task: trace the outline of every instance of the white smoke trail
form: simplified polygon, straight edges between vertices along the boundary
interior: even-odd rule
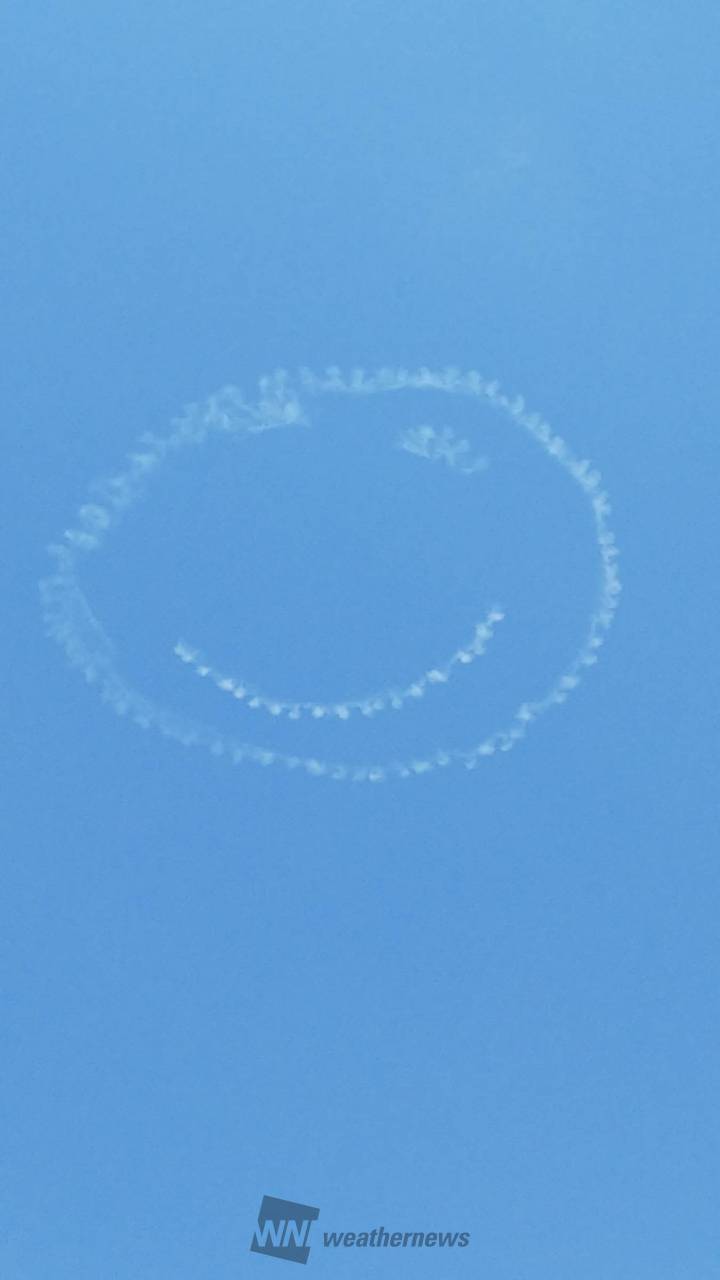
[[[465,475],[471,475],[487,469],[489,465],[487,458],[472,455],[469,442],[464,439],[458,439],[452,429],[447,427],[438,432],[430,425],[425,424],[409,429],[402,434],[398,442],[398,447],[408,452],[430,460],[442,460],[451,468]]]
[[[200,405],[190,406],[168,436],[145,435],[123,470],[92,487],[91,500],[80,505],[73,526],[49,550],[55,562],[55,571],[40,584],[47,629],[63,647],[68,658],[99,691],[101,698],[117,713],[186,746],[200,746],[235,763],[276,764],[339,780],[374,781],[418,775],[455,763],[471,769],[496,752],[507,752],[525,736],[529,727],[555,705],[561,705],[595,662],[614,618],[620,594],[616,541],[608,522],[611,509],[598,472],[587,462],[576,459],[567,445],[539,415],[527,411],[522,397],[509,398],[476,372],[382,369],[370,376],[358,370],[346,378],[334,367],[320,376],[301,370],[300,385],[307,396],[334,394],[361,396],[403,390],[436,390],[488,404],[526,432],[581,490],[592,512],[601,581],[584,639],[571,662],[554,680],[541,698],[521,703],[505,726],[466,748],[441,748],[419,758],[358,765],[290,754],[243,741],[165,709],[132,687],[121,673],[114,647],[80,587],[79,572],[83,557],[101,552],[105,539],[141,497],[165,460],[183,448],[202,445],[211,433],[259,434],[275,428],[294,428],[309,422],[297,392],[284,372],[261,380],[259,400],[250,404],[235,387],[227,387]],[[388,706],[400,709],[407,699],[423,696],[429,684],[444,684],[455,665],[469,663],[482,653],[502,612],[492,609],[469,646],[457,650],[443,667],[431,668],[407,689],[378,695],[381,707],[372,699],[347,700],[336,704],[295,703],[264,697],[215,672],[194,650],[180,642],[174,651],[182,660],[211,677],[243,704],[261,708],[275,716],[307,713],[316,720],[330,714],[343,721],[355,710],[365,715]],[[485,459],[475,459],[448,428],[439,434],[423,426],[402,435],[399,447],[432,459],[441,459],[467,474],[485,469]]]
[[[422,699],[430,687],[446,684],[457,667],[468,666],[485,653],[487,644],[494,634],[495,625],[504,619],[504,612],[495,605],[488,613],[484,621],[476,625],[472,638],[466,646],[458,649],[443,663],[427,670],[419,677],[403,688],[390,689],[360,698],[333,703],[322,703],[314,701],[289,701],[265,695],[246,681],[221,673],[207,661],[198,649],[179,639],[172,652],[200,677],[208,678],[222,691],[230,694],[250,709],[262,709],[274,717],[286,716],[290,719],[297,720],[304,716],[316,719],[333,718],[346,722],[354,712],[369,718],[388,709],[400,710],[409,699]]]

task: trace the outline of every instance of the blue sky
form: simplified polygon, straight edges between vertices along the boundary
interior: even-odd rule
[[[469,1230],[471,1247],[443,1258],[444,1274],[506,1280],[712,1280],[720,1275],[718,1215],[717,532],[717,6],[704,3],[424,3],[337,0],[56,6],[10,0],[1,120],[6,173],[0,255],[7,299],[3,323],[6,707],[3,760],[4,1224],[0,1270],[13,1280],[255,1276],[289,1264],[248,1253],[264,1193],[321,1207],[309,1265],[316,1275],[438,1276],[434,1252],[323,1251],[321,1229]],[[357,788],[189,753],[108,713],[44,634],[36,584],[49,568],[45,547],[67,527],[93,478],[114,473],[143,430],[164,433],[181,407],[232,381],[252,396],[263,372],[330,365],[477,368],[543,413],[578,454],[599,464],[612,499],[625,594],[601,662],[564,708],[549,714],[517,749],[471,773],[449,769],[411,782]],[[181,624],[223,661],[237,656],[277,686],[343,693],[355,678],[383,684],[451,651],[491,589],[509,587],[507,640],[498,632],[480,690],[492,708],[572,652],[588,608],[589,530],[547,462],[521,450],[504,468],[501,437],[480,438],[491,459],[470,500],[442,468],[369,448],[371,407],[352,409],[353,455],[335,433],[294,460],[291,444],[261,441],[252,456],[198,451],[171,471],[88,571],[88,588],[131,680],[154,697],[227,726],[234,710],[176,666],[171,650]],[[421,732],[475,734],[478,702],[444,704],[439,692]],[[526,601],[528,631],[512,631],[510,605]]]

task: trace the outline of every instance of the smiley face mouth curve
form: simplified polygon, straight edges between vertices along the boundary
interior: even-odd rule
[[[108,535],[139,500],[167,457],[188,447],[201,445],[214,433],[254,436],[279,428],[294,428],[308,424],[304,406],[286,372],[261,379],[259,399],[251,403],[234,387],[227,387],[200,405],[191,405],[164,438],[147,433],[123,470],[92,487],[89,500],[78,506],[74,523],[50,549],[55,571],[39,585],[47,630],[63,648],[68,659],[116,713],[183,745],[199,746],[234,763],[276,764],[337,780],[374,781],[422,774],[453,763],[473,770],[483,758],[511,750],[525,736],[530,725],[554,705],[561,705],[580,683],[585,670],[596,663],[617,609],[621,587],[617,566],[618,548],[608,522],[611,509],[598,472],[586,461],[579,460],[539,415],[527,411],[522,397],[507,398],[497,384],[473,372],[383,369],[370,376],[357,370],[346,378],[334,367],[319,376],[301,369],[298,386],[310,397],[335,394],[361,397],[386,392],[434,390],[484,403],[527,433],[579,488],[591,510],[600,569],[600,586],[584,637],[571,662],[552,682],[543,697],[520,703],[506,726],[468,748],[439,748],[418,759],[363,765],[346,764],[286,753],[243,741],[161,706],[135,688],[121,674],[114,645],[95,614],[80,584],[79,569],[85,557],[98,554]],[[424,696],[431,686],[445,684],[457,667],[468,665],[482,654],[503,611],[493,608],[475,630],[473,641],[405,687],[334,703],[304,702],[273,698],[215,670],[194,648],[178,640],[175,656],[248,707],[277,717],[348,720],[354,713],[369,716]],[[486,469],[486,460],[473,457],[464,441],[458,441],[451,431],[424,426],[405,433],[398,446],[471,476]]]
[[[389,709],[400,711],[407,702],[421,700],[431,688],[447,684],[456,670],[468,667],[484,654],[494,635],[495,628],[505,617],[504,609],[494,605],[480,623],[476,624],[472,638],[466,645],[457,649],[444,662],[429,668],[405,686],[389,688],[363,696],[334,702],[289,700],[264,694],[246,680],[224,674],[208,661],[200,650],[179,639],[172,652],[198,676],[209,680],[217,689],[230,695],[250,709],[265,711],[275,719],[285,717],[293,721],[303,718],[349,720],[354,714],[370,718]]]

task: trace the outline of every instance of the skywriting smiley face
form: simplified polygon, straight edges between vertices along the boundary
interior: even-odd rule
[[[186,746],[200,746],[235,763],[277,764],[337,780],[374,781],[415,776],[455,764],[472,770],[487,758],[512,749],[548,710],[565,702],[597,657],[616,610],[620,590],[615,539],[608,523],[610,506],[597,471],[576,456],[539,415],[528,412],[521,397],[511,399],[475,372],[383,369],[369,376],[359,371],[346,377],[334,368],[319,376],[304,370],[294,381],[283,372],[261,380],[259,396],[249,401],[233,386],[188,409],[166,436],[145,436],[123,470],[96,485],[61,540],[50,548],[56,571],[41,584],[47,627],[107,703],[119,714]],[[593,598],[580,639],[558,674],[513,706],[498,728],[477,729],[478,708],[468,682],[496,646],[507,615],[503,600],[488,598],[452,647],[392,682],[329,697],[315,697],[311,692],[273,689],[207,652],[201,636],[179,636],[174,643],[174,658],[224,695],[223,716],[230,708],[259,741],[249,741],[232,726],[212,727],[143,693],[124,676],[111,639],[96,616],[79,580],[82,563],[101,554],[108,536],[172,460],[222,437],[254,447],[253,438],[276,433],[287,439],[315,424],[316,409],[332,406],[331,427],[341,405],[362,413],[373,405],[416,403],[421,396],[436,406],[438,396],[469,419],[483,411],[502,421],[513,441],[555,465],[557,478],[571,483],[585,511],[591,533]],[[480,448],[457,424],[420,418],[380,435],[380,444],[416,463],[432,464],[434,472],[466,487],[485,484],[492,465],[484,445]],[[457,690],[450,726],[466,740],[425,744],[438,729],[435,718],[420,731],[415,710]],[[466,491],[477,504],[477,488],[452,494],[443,510],[445,525],[462,523]],[[543,482],[533,478],[523,506],[542,506]],[[369,762],[358,764],[352,748],[367,741],[373,754]],[[411,727],[404,736],[397,732],[399,712],[409,714]],[[307,749],[308,734],[315,732],[322,747],[317,752]],[[365,731],[378,723],[383,731],[368,739]],[[345,735],[336,752],[332,737],[340,731]],[[495,671],[492,689],[496,695],[501,678]],[[366,533],[372,533],[372,518],[365,517]],[[273,559],[265,571],[273,578]]]

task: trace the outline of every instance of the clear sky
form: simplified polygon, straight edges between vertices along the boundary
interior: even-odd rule
[[[9,1280],[219,1280],[276,1273],[291,1265],[248,1252],[263,1194],[318,1206],[308,1274],[526,1280],[716,1280],[720,1278],[718,908],[718,163],[720,21],[715,3],[580,1],[271,0],[100,4],[7,0],[0,121],[5,175],[2,210],[4,466],[3,990],[1,1275]],[[254,401],[262,373],[331,366],[476,369],[541,412],[578,455],[598,464],[611,497],[625,592],[597,668],[510,753],[410,780],[356,786],[191,751],[113,715],[44,634],[37,584],[50,568],[45,547],[69,527],[94,477],[116,474],[143,431],[167,434],[181,408],[232,382]],[[341,756],[387,755],[476,742],[573,659],[594,601],[598,551],[579,493],[539,450],[486,415],[420,392],[407,400],[324,401],[316,425],[207,446],[176,458],[82,577],[126,679],[150,698],[226,733]],[[508,609],[486,653],[413,708],[358,724],[276,723],[200,682],[171,652],[180,637],[282,698],[335,699],[412,679],[453,652],[496,602]],[[322,1230],[470,1231],[468,1249],[323,1249]],[[469,476],[386,445],[426,424],[449,426],[489,463]]]

